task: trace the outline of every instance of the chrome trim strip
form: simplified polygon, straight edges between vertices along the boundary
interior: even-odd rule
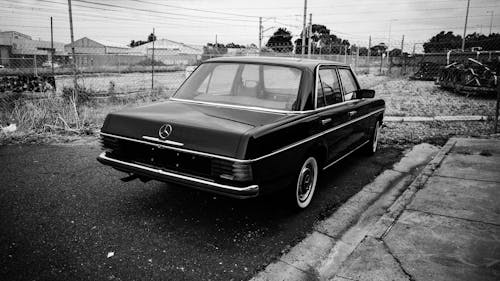
[[[99,155],[101,159],[135,168],[140,169],[170,177],[177,178],[177,179],[189,181],[205,185],[215,187],[213,188],[223,189],[240,192],[259,192],[259,185],[252,185],[245,187],[237,187],[226,185],[220,184],[213,182],[197,178],[182,175],[169,172],[140,165],[127,162],[107,157],[105,151]]]
[[[195,154],[203,156],[215,158],[241,163],[250,163],[261,160],[299,145],[334,131],[368,117],[385,110],[385,108],[382,108],[365,115],[359,117],[337,126],[299,141],[286,146],[280,149],[274,151],[268,154],[261,156],[257,158],[245,160],[208,153],[191,150],[152,143],[130,138],[114,135],[100,132],[101,136],[102,135],[141,143],[162,148],[165,148],[183,152]]]
[[[162,144],[158,144],[144,141],[136,139],[120,136],[101,132],[100,134],[104,136],[112,137],[125,140],[144,144],[161,148],[171,149],[177,151],[189,153],[207,157],[217,158],[219,159],[237,162],[249,162],[249,160],[243,160],[230,157],[227,157],[219,155],[191,150],[180,148],[168,146]]]
[[[142,136],[143,139],[159,142],[172,145],[179,146],[184,146],[184,144],[182,143],[169,140],[163,140],[158,138],[147,136]]]
[[[271,112],[276,113],[293,114],[297,114],[301,112],[301,111],[282,110],[276,109],[271,109],[259,107],[246,106],[238,105],[234,105],[218,103],[201,101],[188,100],[184,99],[174,98],[170,98],[170,100],[181,102],[193,103],[198,104],[217,106],[224,107],[242,109],[257,111]]]
[[[354,152],[360,148],[365,145],[370,141],[368,140],[363,143],[346,154],[329,164],[324,167],[323,170],[327,170],[326,169],[340,161]]]

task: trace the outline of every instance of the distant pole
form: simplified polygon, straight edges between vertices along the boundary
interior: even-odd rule
[[[487,11],[487,13],[491,13],[490,20],[489,35],[491,35],[492,31],[492,25],[493,21],[494,11]]]
[[[309,58],[312,53],[312,14],[313,13],[309,14],[309,20],[308,37],[308,56]]]
[[[303,56],[305,53],[306,34],[306,29],[307,5],[307,0],[304,0],[304,6],[303,23],[302,38],[301,55]]]
[[[403,51],[404,53],[404,39],[405,35],[402,35],[401,46],[401,53],[400,57],[401,61],[401,74],[402,76],[405,71],[404,72],[404,67],[405,65]]]
[[[262,43],[262,27],[263,29],[262,22],[262,17],[259,17],[259,54],[261,53]]]
[[[53,42],[53,19],[54,18],[50,17],[50,21],[51,35],[51,64],[52,76],[54,76],[54,65],[53,60],[54,62],[54,56],[55,52]]]
[[[404,41],[405,35],[402,35],[401,48],[401,56],[403,54],[404,46]]]
[[[155,42],[155,28],[153,28],[153,33],[152,50],[152,60],[151,67],[152,65],[151,72],[151,90],[153,93],[154,85],[154,62]]]
[[[367,61],[368,69],[367,71],[369,74],[370,70],[370,65],[371,49],[371,34],[369,37],[368,51],[367,56]]]
[[[461,50],[464,51],[465,51],[465,41],[467,26],[469,10],[470,4],[470,0],[468,0],[467,3],[466,15],[465,20],[463,35],[462,42]]]

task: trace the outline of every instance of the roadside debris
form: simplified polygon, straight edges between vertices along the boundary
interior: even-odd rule
[[[10,125],[3,127],[1,127],[1,130],[2,132],[8,134],[6,133],[11,133],[16,131],[17,129],[17,125],[15,124],[10,124]]]

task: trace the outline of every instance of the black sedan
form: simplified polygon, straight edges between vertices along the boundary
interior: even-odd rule
[[[249,57],[225,57],[206,61],[195,70],[168,101],[108,114],[101,130],[101,135],[104,151],[97,160],[128,174],[123,180],[157,180],[175,183],[237,198],[248,198],[278,190],[286,194],[293,205],[299,208],[306,208],[310,203],[317,185],[318,174],[358,149],[362,149],[367,153],[374,153],[377,149],[377,142],[385,108],[384,100],[374,98],[374,91],[360,88],[358,81],[349,66],[329,61],[283,58]]]

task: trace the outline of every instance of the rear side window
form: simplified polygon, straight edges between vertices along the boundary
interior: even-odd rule
[[[341,79],[344,90],[344,100],[346,101],[355,98],[355,93],[358,88],[354,77],[349,69],[339,69],[339,75]]]
[[[317,94],[317,108],[330,105],[342,102],[342,96],[339,82],[337,77],[336,70],[332,68],[325,68],[319,70],[318,80],[317,83],[318,87]]]
[[[208,84],[206,89],[206,93],[214,95],[230,95],[231,86],[234,80],[236,72],[238,66],[233,64],[222,64],[215,67],[212,73],[205,79]]]

